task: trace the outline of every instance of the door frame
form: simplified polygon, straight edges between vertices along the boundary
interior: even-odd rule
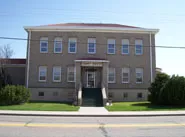
[[[92,83],[94,83],[92,88],[95,88],[96,84],[96,80],[95,82],[96,78],[96,77],[95,73],[96,75],[95,71],[88,71],[87,69],[87,83],[86,87],[89,88],[88,84],[89,86],[88,81],[89,83],[89,78],[88,74],[92,74],[94,78],[94,82]]]

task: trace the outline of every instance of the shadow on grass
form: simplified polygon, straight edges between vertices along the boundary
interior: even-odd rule
[[[32,100],[27,103],[56,103],[60,104],[73,105],[72,102],[70,102],[64,101],[66,102],[62,101],[63,102],[59,101],[38,101]]]
[[[145,107],[151,109],[185,109],[185,106],[179,106],[175,105],[177,106],[172,105],[174,106],[168,105],[154,105],[149,102],[142,102],[144,103],[139,103],[131,104],[131,106],[138,106]]]

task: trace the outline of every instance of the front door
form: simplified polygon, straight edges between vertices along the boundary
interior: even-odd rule
[[[95,88],[95,71],[87,71],[87,88]]]

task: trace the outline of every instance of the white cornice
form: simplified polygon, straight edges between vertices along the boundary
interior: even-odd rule
[[[115,32],[120,33],[150,33],[155,34],[160,31],[158,30],[160,29],[156,29],[140,28],[130,28],[124,27],[126,28],[122,27],[103,27],[81,26],[39,26],[33,27],[29,26],[26,26],[23,28],[27,31],[66,31],[71,32],[71,31],[75,32],[73,31],[80,32],[110,32],[117,33]]]

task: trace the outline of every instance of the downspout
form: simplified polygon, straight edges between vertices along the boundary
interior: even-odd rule
[[[30,48],[31,34],[31,30],[28,30],[28,41],[27,54],[27,71],[26,82],[26,86],[28,89],[29,85],[29,81],[28,83],[29,79],[29,74],[30,60]]]
[[[150,43],[149,41],[150,45],[150,62],[151,76],[151,84],[153,81],[153,63],[152,59],[153,61],[152,56],[152,36],[151,38],[152,33],[150,31],[150,37],[149,35],[150,39],[149,37],[150,41],[149,39]]]

